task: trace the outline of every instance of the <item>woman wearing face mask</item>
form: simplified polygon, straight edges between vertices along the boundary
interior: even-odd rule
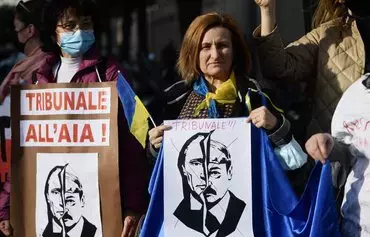
[[[2,104],[5,98],[9,95],[10,89],[10,85],[21,83],[32,83],[32,73],[45,63],[45,59],[52,55],[50,52],[55,48],[50,38],[46,36],[45,32],[41,28],[41,18],[40,14],[43,4],[43,0],[32,0],[26,2],[20,1],[16,7],[14,21],[13,20],[15,37],[15,43],[18,49],[26,55],[26,58],[18,62],[4,80],[0,87],[0,104]]]
[[[16,7],[14,21],[15,45],[16,43],[18,49],[26,55],[26,57],[15,64],[0,86],[0,105],[7,99],[6,103],[10,103],[10,98],[9,94],[11,85],[22,83],[32,83],[32,73],[44,64],[47,58],[52,57],[53,44],[51,40],[41,29],[41,18],[40,13],[44,2],[40,0],[31,0],[26,2],[20,1]],[[7,179],[0,192],[0,229],[7,237],[12,233],[9,221],[10,195],[10,178]],[[10,110],[8,114],[10,115]]]
[[[50,60],[48,64],[39,69],[35,73],[34,81],[38,83],[84,83],[108,81],[113,81],[117,80],[119,68],[118,62],[110,57],[107,58],[101,57],[95,45],[95,40],[93,26],[93,19],[94,7],[93,3],[89,1],[69,0],[51,0],[46,3],[43,11],[44,17],[44,25],[45,29],[55,41],[59,48],[60,53]],[[118,119],[119,151],[119,164],[121,199],[124,217],[124,226],[122,234],[123,237],[129,237],[133,236],[140,216],[145,212],[147,205],[147,195],[146,186],[148,174],[145,153],[142,148],[129,131],[121,109],[119,109]]]
[[[254,35],[256,40],[262,73],[266,78],[284,81],[305,81],[314,93],[314,103],[313,118],[308,129],[308,135],[322,131],[330,133],[330,123],[337,104],[343,92],[366,72],[370,72],[370,1],[366,0],[320,0],[313,19],[313,30],[298,40],[284,48],[276,21],[275,10],[276,0],[255,0],[261,10],[261,26],[255,30]]]

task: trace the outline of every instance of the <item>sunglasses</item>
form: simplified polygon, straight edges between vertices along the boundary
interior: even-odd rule
[[[25,5],[25,3],[21,0],[18,4],[16,8],[21,8],[27,12],[30,13],[32,13],[30,9]]]

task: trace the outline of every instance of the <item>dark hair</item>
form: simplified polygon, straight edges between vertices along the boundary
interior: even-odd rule
[[[182,182],[183,194],[185,202],[189,202],[189,193],[193,192],[192,188],[188,184],[186,176],[183,173],[183,167],[188,150],[189,146],[196,140],[201,137],[200,145],[204,156],[206,152],[204,148],[208,147],[204,145],[205,141],[210,143],[210,149],[217,149],[225,155],[225,157],[223,157],[217,162],[220,164],[225,164],[228,171],[229,171],[232,164],[231,157],[230,153],[225,145],[217,141],[211,139],[210,135],[211,136],[214,130],[208,133],[202,132],[196,133],[187,140],[182,147],[179,153],[177,166],[181,176]],[[209,141],[206,141],[208,137]],[[196,199],[198,198],[194,196]]]
[[[51,38],[50,35],[45,30],[43,26],[43,20],[42,13],[44,5],[44,0],[31,0],[26,2],[20,1],[16,7],[15,12],[15,17],[22,22],[27,26],[31,24],[38,30],[39,38],[43,45],[41,49],[45,52],[51,52],[51,51],[55,52],[57,50],[57,46]]]
[[[41,22],[42,22],[41,18],[41,14],[40,14],[43,8],[43,0],[31,0],[26,2],[20,1],[16,7],[15,12],[15,17],[25,24],[26,25],[33,24],[36,28],[40,30],[41,28]]]
[[[47,207],[47,214],[49,222],[53,219],[53,214],[51,210],[50,204],[48,201],[49,183],[51,176],[55,173],[65,170],[68,165],[68,164],[64,166],[56,166],[50,171],[46,180],[44,191],[44,195]],[[75,184],[76,182],[77,188],[76,193],[78,193],[80,198],[80,200],[82,200],[83,194],[83,190],[81,182],[77,179],[79,178],[77,177],[72,174],[66,172],[65,176],[69,175],[68,176],[72,177],[72,180]]]
[[[82,199],[83,195],[83,189],[82,185],[77,176],[69,172],[65,172],[65,177],[69,179],[77,185],[77,189],[74,191],[79,194],[80,199]],[[57,172],[61,172],[61,171],[65,170],[68,165],[68,164],[64,166],[56,166],[50,171],[46,180],[44,192],[45,197],[47,200],[47,195],[49,191],[49,182],[52,175]]]
[[[178,162],[177,166],[182,176],[182,166],[184,165],[187,152],[190,145],[191,144],[197,139],[201,137],[203,142],[209,134],[210,133],[206,133],[200,132],[195,134],[186,141],[182,147],[179,153]]]
[[[45,29],[49,34],[51,36],[56,37],[56,29],[58,21],[64,17],[69,15],[71,9],[74,9],[77,17],[84,16],[91,16],[94,22],[95,15],[96,17],[95,10],[95,3],[91,0],[45,0],[45,3],[43,11],[43,22]]]
[[[182,176],[182,166],[184,165],[187,152],[189,147],[196,139],[201,138],[200,144],[203,145],[203,144],[208,136],[209,137],[210,147],[210,148],[218,150],[226,156],[222,158],[222,159],[218,161],[221,164],[226,164],[226,167],[228,171],[231,166],[231,157],[230,153],[225,145],[215,140],[211,139],[211,135],[214,131],[214,130],[208,133],[200,132],[195,134],[186,141],[181,149],[179,153],[178,162],[178,168]],[[202,150],[204,154],[207,151],[203,150]]]

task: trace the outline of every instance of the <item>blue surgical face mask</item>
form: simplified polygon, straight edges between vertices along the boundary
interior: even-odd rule
[[[81,56],[85,54],[90,48],[93,43],[95,42],[95,38],[94,33],[92,30],[78,30],[74,32],[65,32],[61,34],[61,39],[60,46],[62,50],[70,55],[70,56],[75,57]]]

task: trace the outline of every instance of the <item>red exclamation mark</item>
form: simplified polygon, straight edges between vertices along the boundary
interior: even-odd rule
[[[106,142],[106,125],[104,122],[102,125],[102,142]]]

